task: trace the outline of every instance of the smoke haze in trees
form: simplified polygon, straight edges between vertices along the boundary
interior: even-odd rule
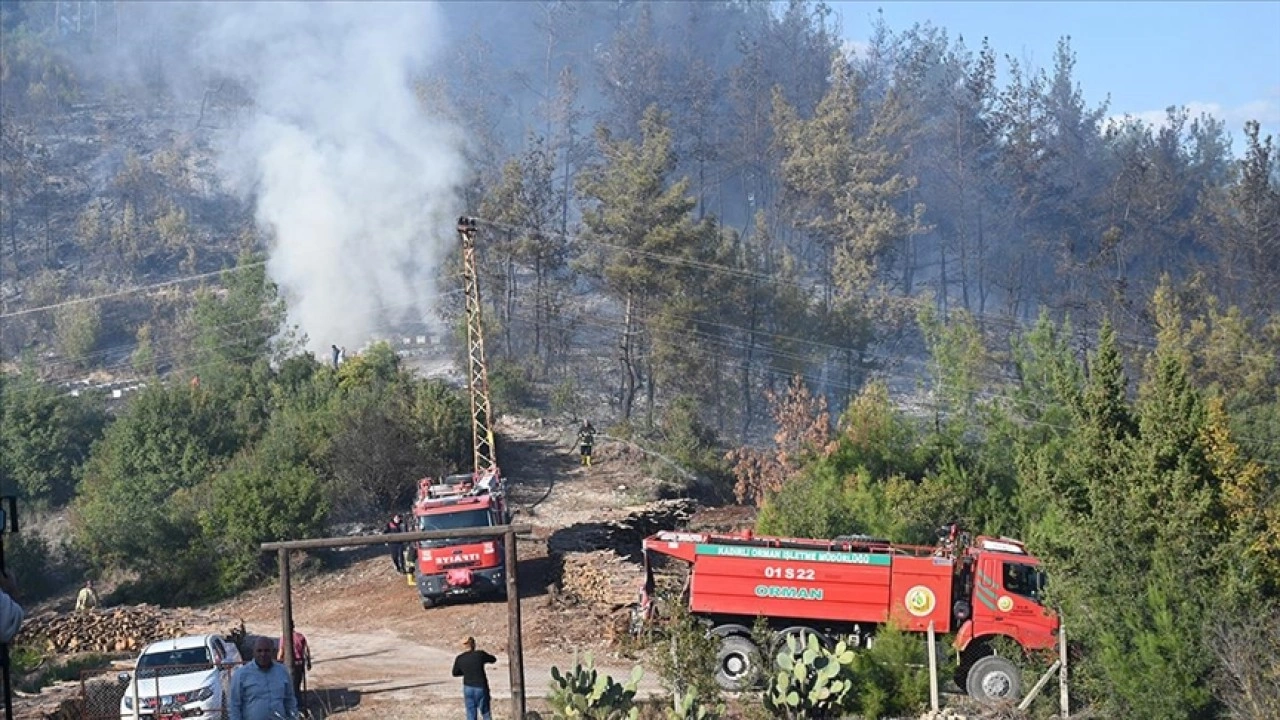
[[[307,334],[309,350],[323,351],[333,343],[356,345],[388,324],[434,318],[435,274],[455,242],[450,229],[460,209],[459,189],[466,176],[459,132],[439,118],[428,117],[413,82],[439,54],[439,22],[433,5],[394,3],[221,3],[203,8],[209,16],[192,49],[203,71],[232,76],[249,91],[253,104],[219,140],[220,172],[231,188],[254,198],[257,222],[268,238],[270,275],[287,298],[291,322]]]

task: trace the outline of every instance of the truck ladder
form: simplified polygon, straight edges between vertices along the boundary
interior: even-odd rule
[[[475,255],[475,236],[477,225],[475,218],[461,217],[457,229],[461,243],[468,345],[469,383],[473,437],[474,470],[477,476],[497,468],[489,388],[483,338],[482,307]]]

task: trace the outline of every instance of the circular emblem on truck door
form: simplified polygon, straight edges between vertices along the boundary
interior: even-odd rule
[[[936,606],[936,597],[932,589],[923,585],[917,585],[908,590],[904,599],[905,607],[910,614],[917,617],[925,617],[931,614]]]
[[[1014,600],[1009,596],[1005,595],[998,598],[997,603],[997,608],[1002,612],[1008,612],[1012,610],[1014,606]]]

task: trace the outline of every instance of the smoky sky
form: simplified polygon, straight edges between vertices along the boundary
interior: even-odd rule
[[[435,275],[453,245],[452,222],[460,213],[459,189],[465,179],[461,132],[441,119],[429,116],[415,83],[440,56],[442,29],[435,5],[418,3],[272,3],[207,4],[191,52],[205,72],[233,77],[250,93],[252,104],[217,139],[220,172],[229,188],[253,199],[257,223],[269,240],[268,272],[288,300],[290,320],[308,336],[308,349],[323,351],[332,344],[353,346],[402,322],[429,321],[436,294]]]

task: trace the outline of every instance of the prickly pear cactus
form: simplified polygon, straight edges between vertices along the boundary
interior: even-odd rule
[[[618,683],[612,677],[600,674],[594,667],[592,655],[587,652],[584,662],[576,662],[573,668],[563,673],[556,666],[551,669],[552,681],[550,694],[547,700],[554,718],[566,720],[635,720],[640,713],[634,702],[643,669],[639,665],[635,667],[629,680],[625,683]]]
[[[673,707],[667,711],[667,720],[716,720],[723,714],[723,705],[709,706],[699,698],[696,691],[690,690],[682,695],[677,693],[673,699]]]
[[[765,705],[771,711],[790,720],[815,720],[842,716],[852,688],[854,653],[842,639],[832,650],[821,646],[816,636],[810,635],[806,644],[794,635],[787,638],[787,648],[779,651],[775,659],[776,673],[769,683],[764,696]]]

